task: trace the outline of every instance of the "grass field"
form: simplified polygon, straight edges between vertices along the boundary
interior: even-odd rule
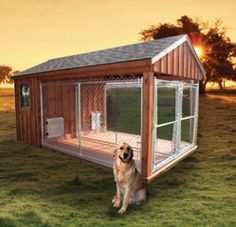
[[[123,226],[220,226],[236,226],[236,122],[236,95],[226,96],[222,94],[205,96],[200,98],[200,112],[198,142],[199,147],[195,153],[161,176],[147,186],[148,192],[148,201],[138,206],[131,206],[125,215],[121,216],[117,215],[117,210],[112,207],[111,200],[115,192],[115,186],[111,172],[87,165],[77,159],[44,149],[40,149],[25,145],[15,140],[15,121],[13,96],[1,90],[0,103],[0,226]],[[78,171],[81,183],[79,184],[74,180]]]
[[[106,102],[107,104],[107,129],[113,131],[128,133],[139,135],[141,128],[141,98],[140,100],[141,94],[141,88],[113,88],[106,90],[107,98]]]

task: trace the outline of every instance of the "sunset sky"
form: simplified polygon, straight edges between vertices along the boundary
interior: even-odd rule
[[[142,1],[126,0],[83,0],[85,1],[74,0],[0,0],[0,27],[1,31],[0,40],[0,65],[10,65],[16,70],[23,70],[27,68],[40,63],[51,58],[59,57],[128,44],[138,42],[140,37],[138,34],[141,30],[153,24],[168,22],[175,22],[177,18],[185,14],[192,17],[198,17],[205,21],[212,21],[217,18],[223,19],[224,25],[228,30],[228,34],[234,42],[236,39],[236,0],[199,0],[195,1],[183,0],[165,0],[161,1],[157,0],[146,0]]]

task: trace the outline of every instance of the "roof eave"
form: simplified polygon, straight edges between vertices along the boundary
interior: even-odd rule
[[[98,74],[103,71],[109,71],[111,72],[107,74],[115,74],[119,72],[117,71],[124,70],[125,68],[133,70],[138,72],[139,67],[143,69],[145,71],[149,71],[152,69],[151,58],[144,58],[146,59],[141,59],[129,61],[112,63],[106,64],[94,65],[82,67],[69,68],[50,71],[38,72],[26,74],[22,74],[18,75],[16,74],[12,77],[14,80],[33,76],[34,77],[51,75],[58,74],[66,74],[69,72],[89,74],[92,72],[96,72]],[[141,73],[144,71],[140,72]]]

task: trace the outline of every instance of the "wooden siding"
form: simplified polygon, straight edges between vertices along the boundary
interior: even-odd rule
[[[37,146],[41,146],[41,120],[40,97],[40,82],[35,78],[30,78],[28,79],[17,79],[14,81],[15,85],[15,98],[16,120],[16,129],[17,139],[25,143]],[[65,134],[70,134],[72,138],[76,136],[76,89],[75,85],[56,86],[52,86],[43,86],[43,108],[45,125],[44,126],[44,136],[46,136],[47,129],[46,122],[46,118],[63,117],[64,121],[64,130]],[[105,87],[101,84],[88,84],[84,85],[81,85],[81,107],[82,111],[81,116],[82,130],[84,131],[91,130],[91,111],[98,111],[102,113],[103,124],[103,128],[106,128],[105,118],[106,120],[105,101]],[[22,84],[29,84],[30,90],[30,107],[24,108],[21,107],[20,92],[20,88]]]
[[[76,135],[76,99],[78,95],[75,84],[59,84],[57,85],[49,85],[43,86],[43,107],[45,122],[47,118],[63,117],[64,121],[64,131],[65,135],[69,134],[73,139]],[[83,132],[90,131],[91,129],[91,111],[98,111],[102,113],[103,124],[103,128],[106,128],[105,119],[106,119],[104,93],[104,84],[81,84],[81,128]],[[45,129],[47,128],[47,125],[45,125]],[[45,130],[46,134],[47,130]]]
[[[45,124],[46,124],[47,117],[48,118],[63,117],[64,121],[64,130],[65,134],[70,134],[72,138],[75,137],[76,133],[76,101],[75,97],[76,93],[76,89],[75,85],[63,85],[65,86],[59,85],[46,85],[48,86],[43,86],[43,108]],[[45,129],[45,133],[47,133],[47,129],[46,125],[44,125],[46,130]]]
[[[104,95],[105,89],[104,91],[105,87],[103,84],[82,84],[81,87],[81,121],[82,131],[87,132],[85,131],[90,131],[92,127],[91,124],[91,112],[96,111],[97,111],[101,112],[102,116],[102,128],[106,128],[106,123],[105,100],[105,93]]]
[[[202,76],[202,73],[200,68],[190,48],[187,43],[188,42],[185,42],[179,46],[172,51],[167,54],[155,63],[153,67],[154,71],[160,75],[166,75],[165,79],[168,79],[168,74],[170,80],[176,79],[177,80],[200,80]]]
[[[40,98],[39,83],[37,79],[35,78],[28,78],[30,79],[25,79],[15,80],[15,103],[16,117],[17,139],[25,143],[30,144],[37,146],[40,146],[40,133],[41,135],[40,126]],[[22,84],[28,84],[30,88],[30,106],[28,107],[21,107],[21,103],[20,88]]]

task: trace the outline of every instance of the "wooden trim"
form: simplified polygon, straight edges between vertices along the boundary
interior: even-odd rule
[[[188,81],[192,80],[191,78],[187,78],[182,76],[176,76],[168,74],[162,73],[157,73],[155,74],[158,79],[169,80]]]
[[[41,137],[42,139],[41,130],[41,115],[40,98],[40,84],[37,78],[36,77],[34,81],[35,83],[35,111],[36,115],[35,113],[36,130],[35,128],[36,132],[36,146],[40,147],[41,143]]]
[[[150,72],[144,72],[143,75],[143,103],[142,124],[142,167],[141,172],[144,177],[148,177],[151,175],[152,171],[152,163],[153,143],[153,139],[154,117],[154,72],[148,71]]]
[[[26,81],[20,80],[19,83],[19,88],[18,93],[19,91],[18,95],[19,93],[19,105],[20,111],[25,111],[27,112],[32,110],[32,85],[31,80]],[[28,85],[29,89],[30,89],[29,100],[29,106],[22,106],[22,90],[21,90],[23,85]]]
[[[147,177],[143,178],[143,179],[145,183],[149,183],[155,179],[157,177],[166,172],[175,166],[181,161],[193,153],[197,148],[197,146],[196,146],[194,147],[190,150],[186,152],[179,154],[180,155],[175,158],[175,159],[164,166],[151,175]]]
[[[19,109],[18,94],[18,82],[16,81],[14,81],[14,90],[15,106],[15,110],[16,126],[16,134],[17,140],[20,140],[20,133],[19,118]]]

